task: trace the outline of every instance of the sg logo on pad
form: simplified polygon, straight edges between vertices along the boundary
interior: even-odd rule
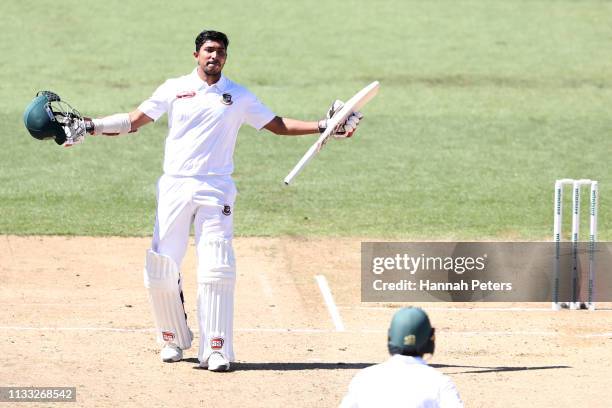
[[[168,342],[172,342],[175,338],[175,334],[173,332],[169,331],[163,331],[162,333],[162,337],[164,341]]]
[[[215,337],[210,340],[211,344],[211,349],[215,350],[219,350],[223,347],[224,341],[224,339],[219,337]]]

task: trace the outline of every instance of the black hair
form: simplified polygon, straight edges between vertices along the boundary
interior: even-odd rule
[[[229,44],[229,40],[225,34],[221,32],[209,30],[204,30],[197,36],[195,40],[195,44],[196,52],[199,52],[200,48],[205,42],[210,40],[219,42],[224,44],[226,51]]]

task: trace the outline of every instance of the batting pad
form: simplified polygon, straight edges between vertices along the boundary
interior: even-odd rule
[[[191,348],[192,334],[187,325],[186,316],[182,300],[179,282],[180,277],[177,264],[169,257],[148,249],[146,257],[146,263],[144,273],[144,283],[148,291],[156,326],[157,340],[159,344],[172,343],[183,349]]]
[[[220,352],[230,361],[234,361],[233,340],[233,315],[235,276],[235,261],[232,246],[230,240],[215,240],[200,243],[198,247],[199,257],[198,280],[198,316],[200,335],[199,353],[198,357],[200,362],[206,362],[212,352]]]

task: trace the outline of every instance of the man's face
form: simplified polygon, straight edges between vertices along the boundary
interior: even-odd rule
[[[220,75],[227,58],[225,46],[220,42],[212,40],[208,40],[202,44],[199,51],[194,52],[194,56],[203,72],[208,75],[215,76]]]

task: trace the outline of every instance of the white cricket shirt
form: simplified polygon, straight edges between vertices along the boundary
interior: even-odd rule
[[[244,122],[259,130],[274,118],[275,114],[258,100],[251,92],[222,75],[218,82],[210,86],[199,77],[196,68],[192,73],[178,78],[169,79],[156,90],[151,97],[136,108],[154,120],[158,120],[164,113],[168,114],[169,133],[166,139],[163,170],[165,174],[177,176],[212,175],[230,175],[234,171],[233,156],[238,130]]]
[[[396,354],[385,362],[364,369],[357,373],[350,383],[348,392],[341,403],[340,408],[348,408],[383,407],[388,408],[401,407],[405,408],[410,407],[463,407],[458,391],[450,378],[429,366],[420,357],[413,357]]]

